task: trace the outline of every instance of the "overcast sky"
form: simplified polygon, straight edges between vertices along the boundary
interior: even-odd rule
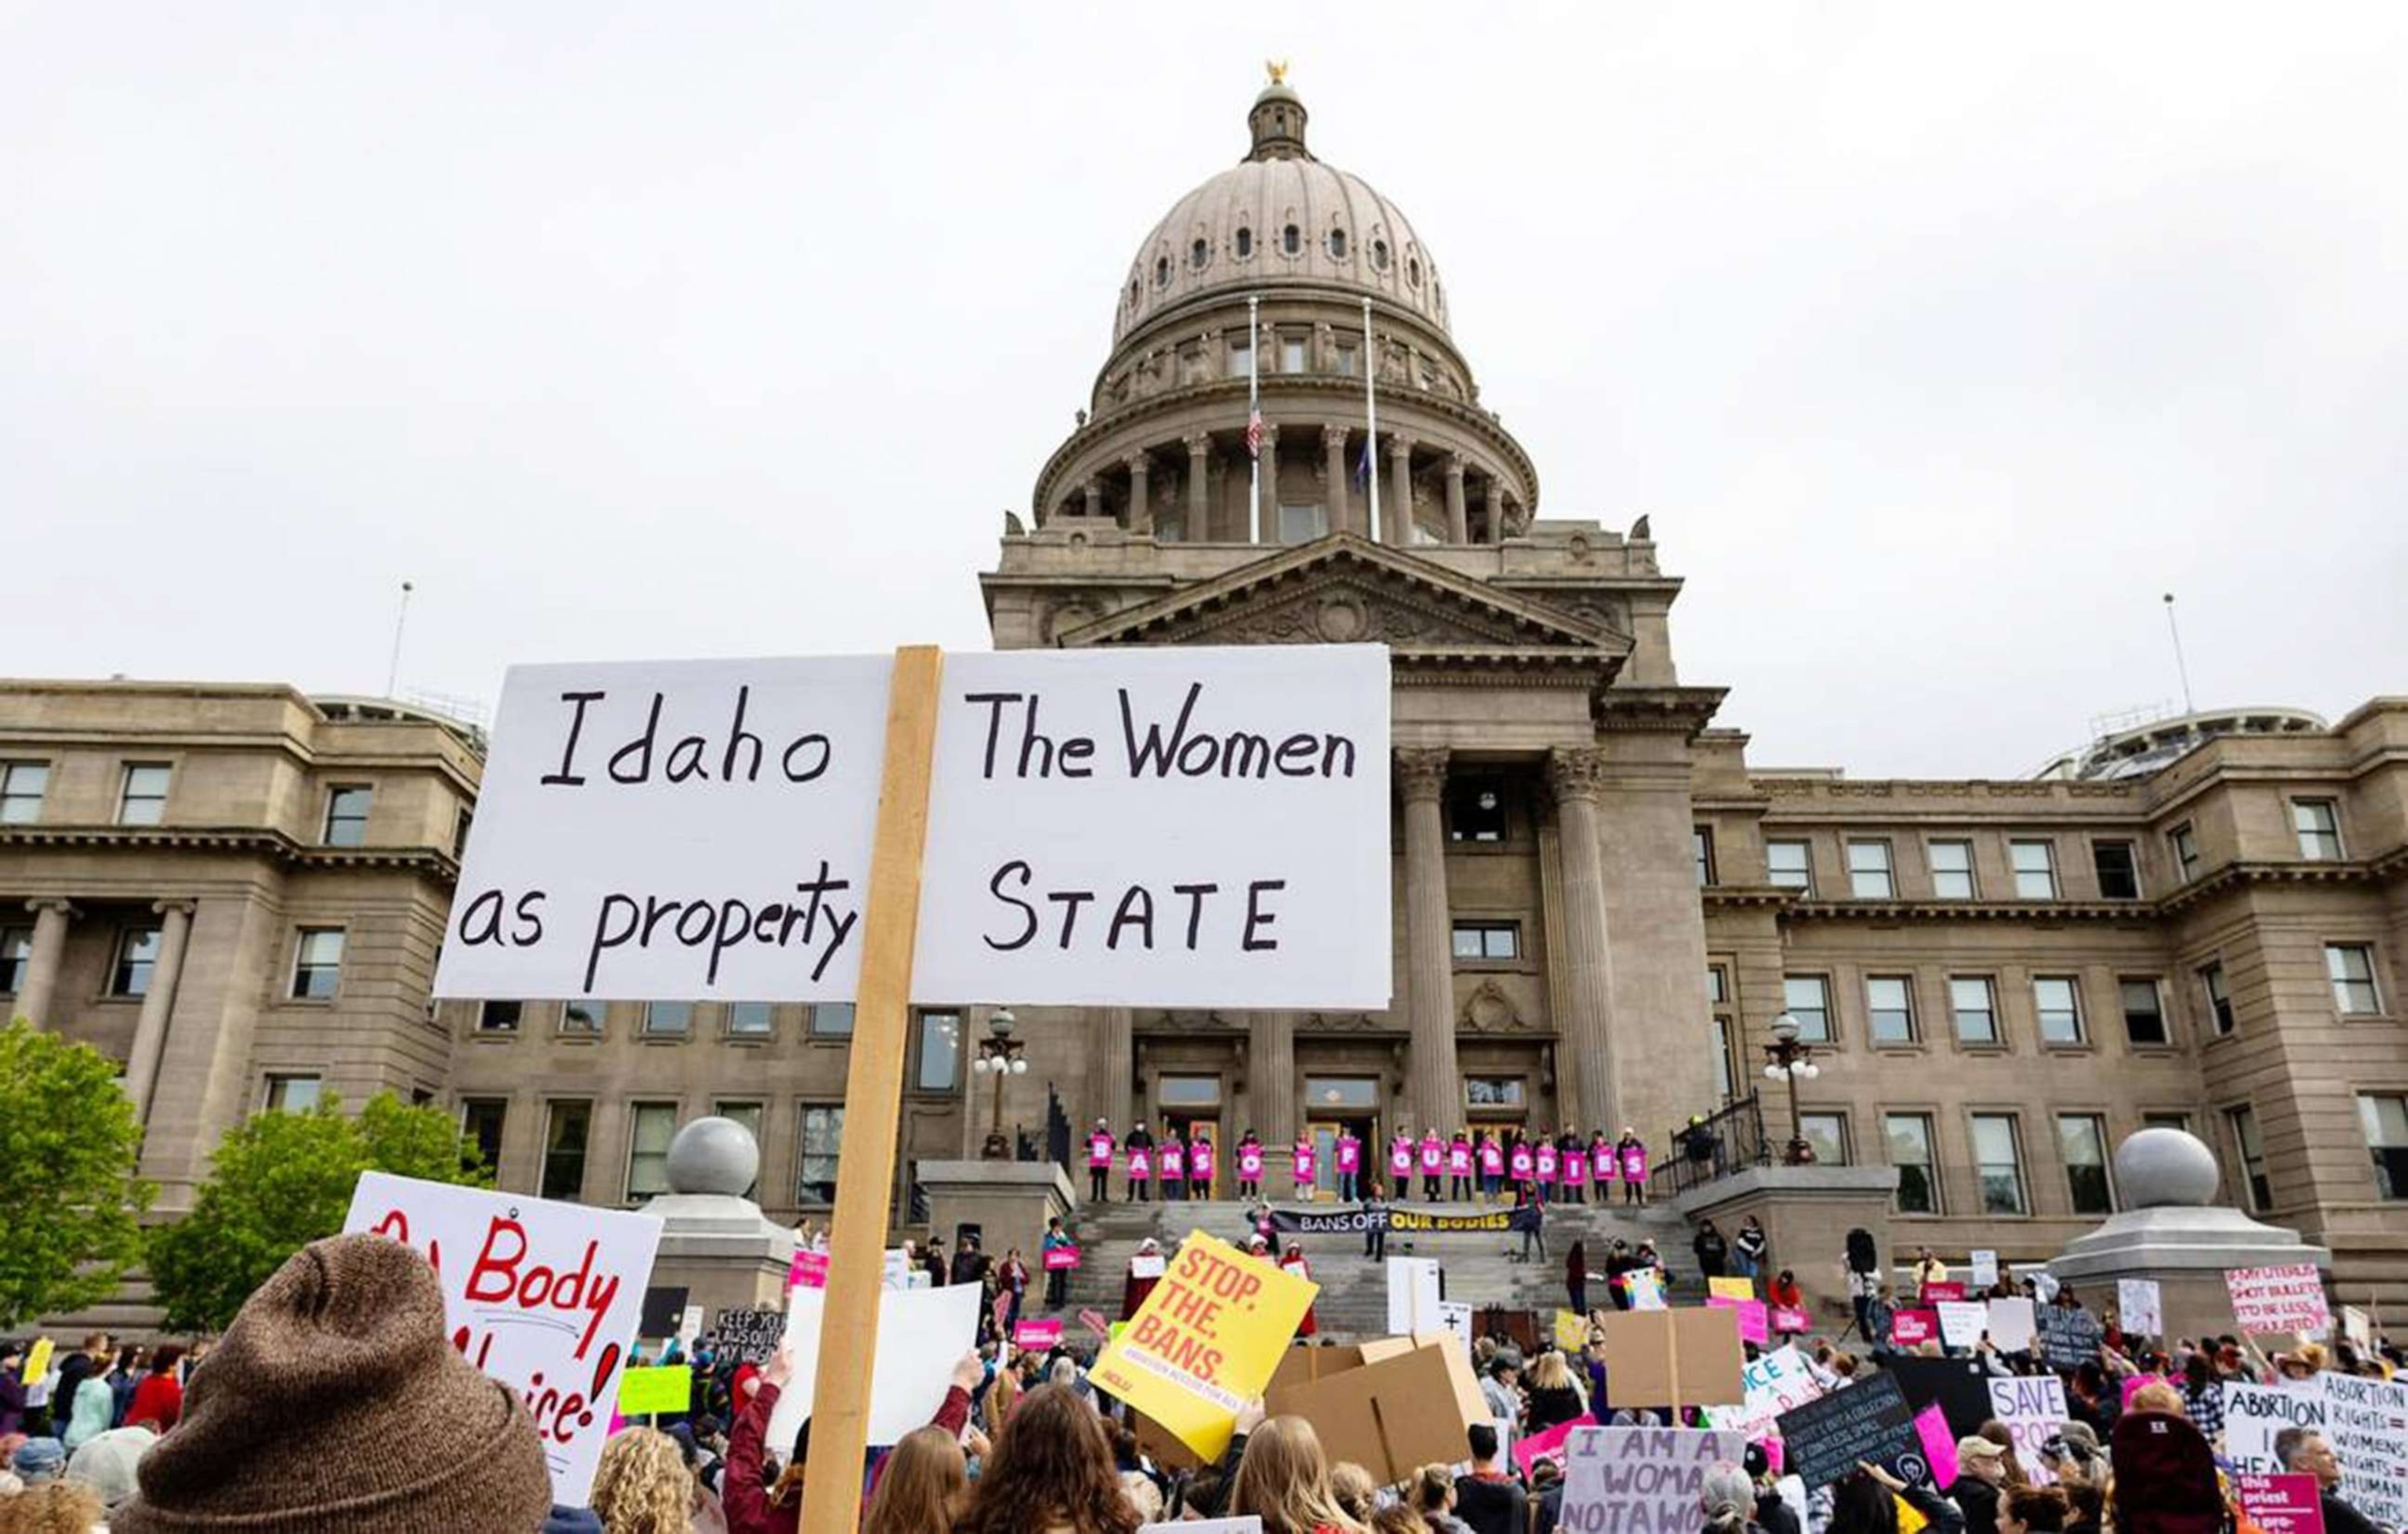
[[[1729,686],[1721,722],[1753,732],[1758,766],[1843,765],[1854,774],[2019,775],[2086,737],[2093,715],[2180,699],[2159,594],[2177,592],[2198,701],[2347,709],[2408,685],[2408,6],[1169,7],[494,4],[0,4],[0,495],[7,674],[285,680],[313,691],[381,691],[399,581],[415,581],[401,684],[492,699],[510,661],[985,646],[975,577],[1093,383],[1134,246],[1178,194],[1240,157],[1265,56],[1291,59],[1316,151],[1400,203],[1446,271],[1456,340],[1541,473],[1541,516],[1652,522],[1667,569],[1686,579],[1672,629],[1684,681]]]

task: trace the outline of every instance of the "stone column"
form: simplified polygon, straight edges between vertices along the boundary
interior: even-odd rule
[[[1574,1069],[1575,1123],[1612,1132],[1621,1124],[1612,1057],[1612,982],[1598,805],[1604,767],[1602,753],[1592,748],[1556,748],[1550,755],[1547,776],[1557,803],[1564,913],[1560,959],[1566,973],[1569,1011],[1559,1024]]]
[[[1259,541],[1267,545],[1281,544],[1278,439],[1279,427],[1266,421],[1262,434],[1259,463],[1262,490],[1262,522]]]
[[[1149,491],[1150,466],[1148,454],[1142,451],[1127,456],[1125,465],[1130,480],[1128,530],[1134,534],[1151,532],[1152,519]]]
[[[1444,463],[1444,475],[1446,511],[1448,520],[1448,542],[1461,546],[1469,542],[1465,492],[1465,462],[1459,454],[1448,453]]]
[[[1187,435],[1182,440],[1189,455],[1187,480],[1187,525],[1183,532],[1185,540],[1191,542],[1211,541],[1212,534],[1209,519],[1208,486],[1208,463],[1211,442],[1210,434],[1199,432]]]
[[[1495,475],[1487,477],[1484,487],[1484,503],[1489,543],[1496,544],[1503,542],[1503,498],[1501,482]]]
[[[128,1061],[125,1088],[139,1122],[147,1121],[161,1058],[165,1050],[176,993],[186,952],[194,904],[188,900],[162,900],[151,909],[162,917],[160,946],[149,988],[144,996]]]
[[[1100,518],[1103,514],[1103,486],[1100,478],[1090,477],[1082,487],[1084,515],[1090,518]]]
[[[1347,428],[1342,423],[1324,423],[1322,429],[1326,458],[1326,504],[1329,528],[1333,533],[1351,530],[1346,457]]]
[[[1127,1007],[1096,1009],[1098,1029],[1100,1086],[1096,1111],[1110,1122],[1114,1136],[1125,1135],[1130,1124],[1132,1085],[1134,1072],[1133,1011]],[[1075,1127],[1082,1138],[1089,1125],[1082,1123]]]
[[[1266,1147],[1266,1161],[1294,1142],[1297,1130],[1295,1054],[1295,1013],[1286,1011],[1261,1011],[1249,1015],[1248,1105],[1253,1127]],[[1223,1136],[1231,1145],[1247,1125],[1224,1125]]]
[[[1391,484],[1384,510],[1393,531],[1388,542],[1398,548],[1410,546],[1412,541],[1414,525],[1410,457],[1415,445],[1412,438],[1397,436],[1389,441]]]
[[[69,922],[77,912],[66,899],[36,899],[27,901],[26,909],[35,914],[36,923],[22,984],[15,1000],[15,1014],[24,1016],[38,1026],[45,1023],[56,986]]]
[[[1409,1095],[1414,1126],[1452,1125],[1463,1116],[1462,1091],[1457,1070],[1454,1024],[1452,930],[1445,866],[1446,845],[1441,806],[1449,755],[1447,750],[1402,748],[1394,753],[1405,807],[1407,979],[1411,1045]]]

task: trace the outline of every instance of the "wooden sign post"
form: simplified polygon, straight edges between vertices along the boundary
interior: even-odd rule
[[[817,1369],[800,1527],[850,1532],[857,1528],[869,1413],[870,1359],[875,1356],[885,1246],[899,1132],[899,1111],[942,659],[936,646],[899,648],[891,684],[882,781],[864,918],[864,941],[831,1230],[822,1344],[839,1339],[854,1365]]]

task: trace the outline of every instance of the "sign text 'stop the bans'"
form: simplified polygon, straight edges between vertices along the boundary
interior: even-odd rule
[[[1248,648],[953,655],[944,662],[912,996],[916,1001],[1380,1008],[1390,999],[1388,673],[1381,646]],[[534,666],[509,672],[437,986],[443,996],[814,1001],[854,996],[892,662],[882,657]]]

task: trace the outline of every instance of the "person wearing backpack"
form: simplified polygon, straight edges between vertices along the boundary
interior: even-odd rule
[[[2115,1469],[2109,1491],[2109,1521],[2119,1534],[2225,1534],[2227,1513],[2213,1450],[2202,1434],[2179,1411],[2179,1398],[2170,1386],[2151,1386],[2135,1393],[2133,1407],[2115,1423],[2110,1443],[2110,1460]],[[2173,1398],[2172,1410],[2156,1395]]]

